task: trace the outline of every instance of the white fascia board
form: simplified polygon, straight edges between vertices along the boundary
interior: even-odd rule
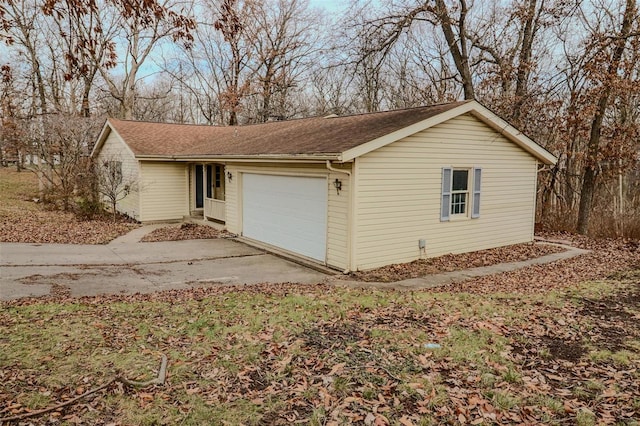
[[[457,107],[409,126],[383,136],[355,147],[343,152],[340,160],[344,162],[349,161],[404,138],[444,122],[457,116],[468,112],[472,110],[475,100],[461,105]]]
[[[108,136],[109,132],[112,130],[108,119],[107,119],[104,124],[99,134],[96,142],[94,146],[90,155],[90,157],[94,157],[101,148],[105,141]]]
[[[546,164],[555,164],[557,160],[553,155],[494,113],[476,101],[470,101],[457,107],[409,126],[345,151],[341,154],[340,161],[346,162],[409,136],[437,125],[466,113],[470,113],[539,160]]]
[[[503,119],[498,116],[490,110],[478,103],[474,101],[474,107],[471,114],[507,138],[536,158],[545,164],[550,165],[556,164],[557,160],[555,156],[532,140],[516,128]]]

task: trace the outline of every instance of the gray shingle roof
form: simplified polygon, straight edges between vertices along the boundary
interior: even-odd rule
[[[190,125],[130,121],[109,119],[110,124],[124,140],[136,156],[166,156],[185,157],[274,155],[337,154],[462,105],[464,102],[458,102],[383,112],[331,117],[333,118],[318,117],[251,125],[227,127],[220,126]]]

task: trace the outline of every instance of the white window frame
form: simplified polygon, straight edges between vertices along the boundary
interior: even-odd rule
[[[470,204],[470,183],[471,169],[467,168],[452,168],[451,185],[450,194],[451,192],[451,199],[449,209],[450,216],[453,218],[457,218],[468,217],[468,215]],[[466,182],[466,186],[464,190],[454,190],[453,188],[454,176],[456,172],[466,172],[467,176]],[[462,210],[464,211],[453,212],[456,206],[463,207],[457,210]],[[459,201],[459,195],[463,195],[464,201]]]
[[[448,166],[442,168],[441,216],[441,221],[446,221],[471,218],[476,219],[480,217],[480,194],[482,169],[479,167],[456,167]],[[462,190],[453,190],[453,176],[456,171],[467,171],[467,182],[466,189]],[[456,204],[464,206],[464,212],[453,213]],[[464,195],[464,203],[459,202],[460,195]]]

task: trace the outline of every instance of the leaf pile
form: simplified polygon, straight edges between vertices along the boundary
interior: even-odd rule
[[[433,290],[447,292],[466,292],[478,294],[487,294],[499,292],[538,293],[574,285],[584,281],[602,279],[619,272],[640,268],[640,242],[636,240],[618,239],[605,239],[597,240],[571,234],[561,234],[563,240],[577,247],[591,250],[591,252],[573,258],[542,265],[535,265],[508,272],[476,278],[460,283],[455,283]]]
[[[124,220],[114,222],[110,219],[98,220],[78,220],[74,214],[57,211],[47,211],[42,209],[28,212],[0,212],[0,242],[35,243],[82,244],[105,244],[118,237],[140,226]]]
[[[144,236],[140,241],[145,242],[176,241],[181,240],[203,239],[222,238],[232,236],[228,232],[216,229],[212,227],[208,226],[191,223],[184,223],[178,226],[168,226],[157,229]]]
[[[0,374],[0,416],[14,415],[73,397],[90,385],[107,382],[111,370],[124,369],[127,376],[151,377],[158,352],[170,354],[168,385],[133,391],[113,387],[93,399],[56,412],[49,418],[35,419],[38,425],[65,420],[70,423],[115,424],[163,423],[168,424],[360,424],[369,425],[561,423],[597,424],[632,423],[640,418],[640,272],[634,271],[612,280],[539,295],[479,296],[344,289],[326,285],[308,286],[290,284],[200,288],[151,294],[85,298],[45,303],[30,299],[4,303],[0,316],[0,350],[6,354]],[[440,345],[440,349],[426,348],[427,343]]]
[[[428,275],[465,269],[493,265],[506,262],[514,262],[526,260],[564,251],[562,247],[546,244],[540,244],[524,243],[491,249],[459,254],[449,254],[433,258],[422,259],[402,264],[395,264],[371,270],[354,272],[348,275],[348,279],[369,282],[393,282],[407,279],[423,277]]]

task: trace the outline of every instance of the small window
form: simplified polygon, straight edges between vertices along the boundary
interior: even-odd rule
[[[482,170],[478,166],[471,169],[457,169],[450,167],[443,167],[442,172],[441,215],[441,221],[449,221],[452,217],[468,217],[471,212],[471,218],[475,219],[480,217],[480,196],[481,174]],[[472,176],[473,182],[470,181]]]
[[[214,198],[218,200],[225,201],[225,184],[224,165],[220,164],[216,164],[215,167],[214,191]]]
[[[466,215],[467,211],[467,206],[469,198],[468,184],[469,176],[469,170],[458,170],[454,169],[452,172],[453,177],[452,181],[451,196],[451,204],[450,213],[453,215]]]
[[[215,186],[216,188],[220,188],[221,186],[221,180],[222,168],[220,165],[216,165],[215,170]]]

